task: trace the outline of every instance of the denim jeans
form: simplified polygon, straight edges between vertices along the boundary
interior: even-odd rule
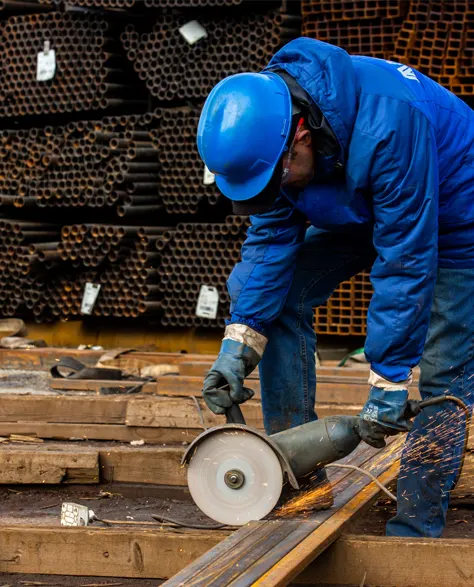
[[[316,392],[316,372],[315,363],[316,337],[313,326],[313,308],[326,302],[339,283],[373,264],[375,253],[371,240],[352,235],[336,234],[309,227],[296,263],[295,274],[283,311],[268,331],[268,343],[259,367],[265,430],[270,434],[317,419],[314,408]],[[459,469],[464,435],[464,418],[456,406],[446,403],[424,410],[415,420],[413,429],[407,437],[398,484],[398,514],[388,523],[387,534],[397,536],[417,536],[438,537],[444,528],[449,495]],[[474,373],[474,269],[439,269],[428,335],[421,364],[420,392],[423,398],[448,392],[473,405],[474,376],[471,384],[469,379]],[[322,470],[319,478],[324,478],[325,474]]]

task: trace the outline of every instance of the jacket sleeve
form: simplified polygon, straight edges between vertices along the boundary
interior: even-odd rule
[[[365,353],[372,366],[372,371],[393,382],[402,382],[409,378],[411,369],[419,363],[427,334],[437,268],[438,216],[438,169],[437,152],[434,134],[431,124],[422,113],[408,104],[403,103],[391,111],[398,123],[383,139],[379,139],[373,152],[370,184],[373,197],[374,219],[374,245],[378,255],[370,275],[374,291],[368,314]]]
[[[231,319],[227,324],[242,323],[265,335],[266,326],[278,317],[282,309],[292,282],[296,257],[305,235],[305,218],[281,195],[272,209],[262,214],[251,216],[251,225],[248,230],[247,237],[242,248],[242,259],[234,268],[227,282],[227,286],[231,299]]]

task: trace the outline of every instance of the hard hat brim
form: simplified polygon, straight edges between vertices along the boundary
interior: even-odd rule
[[[267,186],[272,178],[273,174],[278,163],[277,164],[258,175],[250,178],[243,182],[235,182],[229,181],[225,176],[216,176],[216,183],[223,195],[236,202],[245,201],[255,197],[263,191]]]

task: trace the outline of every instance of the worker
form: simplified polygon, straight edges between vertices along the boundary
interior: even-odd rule
[[[413,367],[420,365],[420,393],[423,398],[450,393],[472,406],[474,362],[474,114],[465,103],[432,80],[407,65],[363,56],[351,56],[339,47],[302,37],[284,46],[261,73],[242,73],[225,78],[211,91],[202,110],[197,139],[199,152],[223,194],[233,202],[234,214],[250,215],[251,222],[240,260],[228,278],[231,312],[218,358],[205,378],[203,393],[208,408],[220,415],[233,403],[243,403],[254,395],[243,380],[259,365],[264,425],[269,434],[314,420],[316,381],[313,308],[325,303],[338,284],[370,266],[374,292],[368,312],[365,353],[370,366],[368,398],[361,412],[361,438],[374,447],[383,447],[387,436],[408,431],[398,483],[397,514],[387,524],[387,534],[397,536],[439,537],[444,527],[450,492],[459,473],[464,435],[462,412],[453,402],[427,408],[412,423],[405,414]],[[313,483],[327,485],[326,471],[320,470]]]

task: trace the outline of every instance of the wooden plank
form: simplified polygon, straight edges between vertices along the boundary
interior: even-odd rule
[[[143,382],[137,380],[123,381],[104,379],[84,379],[50,378],[48,384],[51,389],[69,391],[88,391],[98,393],[101,388],[115,388],[119,389],[121,393],[125,393],[128,388],[135,387],[141,384]],[[139,392],[143,393],[158,394],[158,389],[157,384],[153,382],[143,384]]]
[[[36,446],[31,446],[27,448],[3,444],[0,448],[0,484],[48,484],[71,483],[95,483],[99,482],[98,453],[97,449],[70,447],[62,449],[57,447],[53,448],[44,445]]]
[[[74,348],[56,347],[46,347],[34,349],[0,349],[0,367],[30,370],[48,370],[53,366],[64,356],[69,356],[75,358],[90,367],[95,366],[98,360],[104,355],[105,351],[79,350]],[[121,356],[125,365],[127,359],[132,359],[143,365],[160,364],[177,364],[184,360],[196,362],[203,360],[207,363],[215,360],[215,355],[203,354],[158,352],[133,351]]]
[[[275,532],[281,535],[283,529],[273,521],[261,522],[258,530],[249,534],[245,527],[233,536],[234,545],[226,550],[227,539],[215,550],[211,550],[166,583],[167,587],[176,587],[183,584],[195,587],[205,587],[227,585],[235,587],[244,587],[252,585],[286,585],[321,552],[337,538],[353,515],[364,510],[379,492],[378,487],[358,472],[351,472],[347,474],[339,473],[337,481],[332,485],[336,504],[329,510],[315,513],[302,520],[279,520],[284,524],[289,524],[290,532],[281,540],[274,541]],[[369,470],[385,484],[397,477],[399,461],[404,438],[396,436],[383,451],[376,451],[369,447],[358,448],[356,459],[353,454],[348,457],[352,464],[362,465]],[[237,548],[234,544],[240,531],[246,533]],[[270,530],[263,530],[264,526]]]
[[[181,464],[181,459],[185,448],[165,447],[146,447],[110,446],[105,448],[99,448],[99,460],[101,481],[110,482],[131,482],[162,485],[186,486],[186,469]]]
[[[2,394],[0,404],[0,427],[17,422],[21,424],[16,430],[13,426],[8,428],[9,433],[23,433],[31,423],[48,424],[126,425],[139,428],[154,427],[202,430],[200,414],[192,397],[173,397],[124,395],[120,396],[80,395],[38,395]],[[328,404],[318,404],[318,413],[320,417],[338,414],[356,415],[360,410],[360,406]],[[243,409],[250,425],[263,429],[263,420],[260,401],[251,400],[243,405]],[[207,425],[224,424],[224,418],[212,414],[205,406],[203,400],[197,400]],[[83,437],[81,429],[74,437]],[[121,440],[125,437],[119,437],[115,440]]]
[[[131,528],[103,528],[89,527],[85,528],[0,526],[0,573],[28,573],[41,574],[165,579],[171,576],[225,538],[227,534],[221,531],[200,531],[182,530],[178,532],[164,529],[157,524],[157,528],[152,530]]]
[[[348,378],[322,377],[318,379],[317,398],[319,403],[342,403],[363,405],[367,398],[369,386],[366,380],[352,380]],[[146,393],[162,395],[187,396],[202,397],[203,378],[198,376],[187,376],[165,375],[157,378],[156,383],[145,384],[141,389],[142,393]],[[63,379],[50,379],[49,385],[52,389],[63,390],[98,391],[102,387],[115,387],[119,386],[128,387],[139,384],[137,381],[125,382],[119,382],[111,380],[85,380]],[[258,379],[246,379],[246,385],[255,391],[255,398],[260,398],[260,384]],[[410,399],[419,399],[419,393],[417,387],[411,387],[410,392]]]
[[[195,402],[192,398],[155,397],[151,398],[136,398],[128,400],[125,423],[130,426],[147,427],[169,427],[192,428],[202,427],[200,415]],[[263,419],[261,401],[251,400],[242,405],[242,411],[248,425],[258,428],[263,430]],[[319,417],[338,414],[355,415],[360,412],[361,406],[328,404],[317,406]],[[200,399],[197,400],[206,427],[225,424],[224,416],[216,416],[206,407],[204,401]]]
[[[195,400],[191,397],[187,398],[177,397],[155,397],[153,398],[142,398],[130,399],[127,406],[125,423],[130,426],[138,426],[192,428],[202,427],[201,420],[202,415],[206,427],[225,424],[225,417],[213,414],[206,406],[203,399]],[[242,409],[248,425],[263,428],[263,420],[261,403],[257,401],[251,401],[243,404]],[[196,405],[196,401],[201,409],[201,415]]]
[[[376,585],[380,587],[442,587],[469,587],[473,586],[474,570],[474,560],[472,556],[474,541],[470,539],[439,539],[405,538],[378,536],[355,536],[345,535],[340,538],[320,556],[300,575],[294,581],[293,585],[338,585],[353,584]]]
[[[38,445],[20,445],[4,444],[0,445],[0,483],[46,483],[50,484],[65,483],[130,482],[163,485],[186,486],[186,470],[180,463],[185,448],[181,446],[136,446],[109,444],[102,443],[96,447],[85,446],[75,443],[50,443],[46,442]]]
[[[359,380],[363,383],[367,383],[369,372],[369,367],[362,368],[330,367],[322,365],[317,368],[317,376],[318,382],[327,381],[331,378],[337,377],[346,379],[350,381],[354,381]],[[213,360],[207,361],[203,359],[196,361],[197,360],[184,359],[179,365],[179,371],[181,376],[193,376],[204,377],[213,365]],[[413,382],[418,384],[419,378],[419,368],[413,369]],[[250,375],[250,378],[259,378],[258,368]]]
[[[147,444],[154,444],[190,442],[204,430],[200,428],[183,428],[143,427],[127,426],[123,424],[68,424],[44,422],[0,422],[0,437],[7,437],[11,434],[23,434],[43,439],[66,440],[92,440],[130,442],[143,439]]]
[[[451,493],[452,497],[459,498],[466,496],[470,496],[474,495],[474,453],[468,450],[465,455],[464,464],[459,480],[456,487]],[[472,431],[471,436],[472,438]]]
[[[130,397],[124,396],[92,396],[31,395],[9,394],[2,394],[0,404],[0,422],[31,421],[66,423],[92,423],[125,424],[126,405]]]

